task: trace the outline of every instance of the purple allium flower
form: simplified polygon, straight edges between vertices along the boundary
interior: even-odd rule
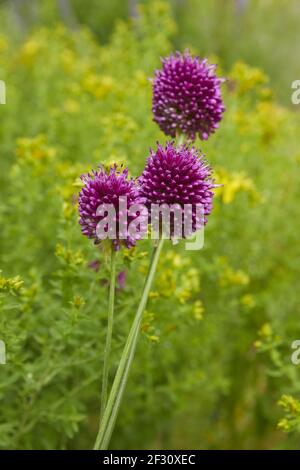
[[[146,197],[148,209],[152,203],[160,205],[165,204],[170,208],[175,205],[183,210],[183,214],[180,216],[174,214],[173,220],[170,218],[171,223],[170,232],[171,239],[174,233],[174,223],[176,219],[180,221],[181,227],[185,222],[185,216],[190,217],[190,229],[185,226],[183,235],[187,237],[207,223],[207,217],[212,209],[213,190],[216,186],[212,180],[210,167],[194,147],[190,147],[186,145],[182,145],[177,148],[170,142],[164,147],[159,144],[156,151],[151,150],[146,166],[140,178],[141,189],[142,195]],[[151,220],[152,226],[155,221]]]
[[[209,135],[215,131],[225,109],[223,105],[221,94],[221,83],[225,80],[215,76],[215,70],[216,66],[208,64],[206,59],[201,61],[198,57],[192,57],[187,50],[184,54],[178,53],[162,60],[162,69],[156,71],[153,81],[153,94],[152,109],[154,116],[154,120],[165,134],[175,138],[177,133],[186,135],[189,139],[194,141],[197,135],[203,140],[207,139]]]
[[[129,248],[135,245],[136,240],[142,237],[138,229],[135,235],[129,234],[128,228],[130,224],[140,214],[130,214],[129,209],[134,204],[144,204],[146,199],[141,196],[137,181],[128,178],[128,168],[118,170],[116,165],[110,168],[108,173],[101,168],[97,171],[92,172],[81,176],[84,185],[80,192],[78,201],[80,206],[78,207],[80,218],[79,222],[81,226],[82,233],[91,239],[94,239],[97,245],[104,238],[99,238],[97,227],[98,223],[105,218],[107,214],[99,215],[98,208],[104,204],[112,205],[115,211],[115,215],[114,219],[115,225],[115,236],[112,241],[116,250],[119,249],[122,243]],[[124,212],[120,212],[120,198],[126,197],[127,199]],[[125,212],[127,220],[127,225],[121,224],[121,216],[124,217]],[[105,230],[109,231],[108,225]]]

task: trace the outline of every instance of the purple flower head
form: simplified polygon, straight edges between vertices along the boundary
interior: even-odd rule
[[[78,207],[80,218],[79,222],[81,226],[82,233],[89,238],[94,240],[96,244],[105,238],[111,238],[116,250],[119,249],[122,243],[129,248],[135,245],[137,239],[141,238],[141,234],[137,230],[136,234],[129,233],[128,229],[131,222],[136,219],[139,214],[130,213],[130,209],[133,205],[145,203],[145,199],[141,196],[137,181],[128,178],[128,168],[118,170],[116,164],[106,173],[103,168],[81,176],[84,185],[79,194],[79,207]],[[102,221],[104,225],[104,230],[110,233],[110,227],[104,223],[107,219],[107,211],[99,212],[99,208],[103,207],[107,205],[114,210],[113,223],[115,228],[113,236],[99,237],[98,224]],[[125,206],[120,206],[120,200],[127,201]],[[126,222],[124,226],[124,219]]]
[[[204,159],[194,147],[190,147],[186,145],[182,145],[177,148],[170,142],[164,147],[159,144],[156,151],[151,150],[145,169],[140,178],[141,189],[142,195],[146,197],[148,208],[153,207],[153,204],[162,205],[166,205],[170,208],[174,207],[181,208],[182,212],[181,215],[175,210],[170,212],[174,214],[170,219],[170,236],[173,237],[174,233],[174,226],[177,219],[182,226],[185,225],[183,237],[187,237],[206,224],[208,216],[212,209],[213,190],[215,185],[211,177],[211,169]],[[152,217],[151,224],[157,222],[158,217],[151,212]],[[190,221],[190,226],[186,225],[188,217]],[[156,221],[152,218],[156,216]]]
[[[225,80],[215,76],[215,70],[216,66],[208,64],[206,59],[201,61],[198,57],[192,57],[187,50],[184,54],[178,53],[162,60],[162,68],[156,71],[153,83],[153,94],[152,109],[154,116],[154,120],[165,134],[175,138],[177,134],[183,134],[193,141],[196,139],[197,133],[202,140],[206,140],[210,134],[214,132],[218,127],[219,122],[225,109],[223,105],[221,94],[221,83]]]

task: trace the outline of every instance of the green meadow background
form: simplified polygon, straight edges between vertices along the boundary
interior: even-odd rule
[[[115,449],[298,449],[300,426],[300,367],[291,363],[292,341],[300,339],[299,304],[300,250],[300,151],[299,147],[300,107],[291,104],[291,83],[300,78],[300,3],[295,0],[146,0],[68,0],[1,0],[0,5],[0,79],[6,83],[6,104],[0,106],[0,339],[6,343],[7,363],[0,366],[0,449],[90,449],[97,433],[100,404],[100,385],[106,327],[107,292],[109,268],[105,253],[81,235],[75,201],[80,187],[79,175],[100,164],[125,163],[134,177],[142,172],[150,147],[167,140],[152,120],[150,80],[162,57],[185,48],[218,64],[218,74],[227,78],[222,90],[227,111],[219,129],[207,142],[196,142],[213,167],[216,181],[223,185],[217,190],[213,210],[206,229],[204,250],[194,252],[184,250],[184,244],[165,243],[143,322],[138,348],[111,447]],[[118,253],[117,270],[126,276],[125,285],[118,283],[112,361],[112,379],[140,296],[149,260],[150,241],[144,240],[133,250]]]

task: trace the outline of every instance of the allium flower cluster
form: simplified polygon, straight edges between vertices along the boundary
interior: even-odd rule
[[[129,225],[136,219],[137,215],[132,213],[130,209],[133,205],[144,204],[145,200],[140,193],[137,182],[132,179],[128,179],[128,168],[118,170],[115,164],[107,173],[101,168],[97,171],[92,172],[81,176],[84,185],[79,194],[79,212],[80,218],[79,222],[81,226],[82,233],[89,238],[94,239],[96,244],[100,243],[99,232],[96,226],[108,215],[104,213],[101,216],[98,209],[104,205],[111,205],[115,211],[114,221],[115,231],[115,236],[112,241],[116,250],[118,250],[122,244],[129,248],[135,245],[137,239],[141,238],[139,231],[134,235],[128,229]],[[120,198],[126,202],[123,211],[120,208]],[[119,223],[121,218],[126,221],[126,225]],[[111,229],[108,223],[107,230]]]
[[[113,241],[115,249],[119,249],[122,244],[129,248],[135,245],[136,241],[147,233],[147,222],[151,223],[154,230],[171,238],[179,238],[188,237],[206,224],[207,218],[211,211],[215,185],[213,181],[211,169],[201,154],[193,147],[186,144],[175,147],[174,143],[169,142],[164,146],[158,144],[156,151],[151,150],[145,169],[138,180],[129,179],[127,168],[118,170],[115,164],[107,173],[103,168],[82,176],[83,186],[79,196],[79,210],[82,233],[97,243],[107,238]],[[163,131],[174,138],[183,134],[187,141],[194,141],[198,135],[203,140],[216,130],[224,112],[221,90],[223,79],[216,77],[214,65],[209,65],[206,60],[201,60],[197,57],[192,57],[187,50],[184,54],[178,53],[162,60],[162,68],[156,71],[153,83],[153,97],[152,108],[155,120]],[[109,222],[106,226],[107,213],[98,210],[105,205],[112,207],[114,228]],[[166,234],[164,217],[166,205],[168,226]],[[131,210],[133,206],[142,206],[142,212]],[[119,205],[124,197],[127,203]],[[153,211],[153,205],[159,210]],[[99,225],[105,232],[99,231]]]
[[[128,179],[128,169],[118,169],[116,165],[106,171],[102,168],[82,176],[83,186],[80,192],[78,201],[81,229],[83,234],[97,243],[109,238],[111,249],[111,263],[108,310],[108,324],[104,356],[101,401],[101,419],[94,449],[107,450],[136,348],[140,326],[162,247],[164,237],[174,240],[188,238],[204,226],[211,211],[215,185],[212,176],[211,168],[196,148],[186,144],[167,142],[164,146],[157,144],[156,150],[151,150],[142,175],[136,180]],[[173,137],[184,134],[187,142],[195,139],[198,134],[201,139],[206,139],[216,129],[224,111],[220,90],[221,80],[214,75],[214,67],[196,58],[192,58],[187,51],[184,55],[178,53],[164,60],[162,70],[156,72],[153,84],[153,107],[154,119],[165,133]],[[148,233],[148,223],[152,224],[151,236],[159,240],[154,249],[140,302],[107,401],[110,367],[110,354],[113,328],[116,270],[115,251],[123,245],[130,248]],[[117,275],[119,289],[125,288],[126,274],[124,270]],[[199,231],[195,238],[192,249],[201,249],[203,245],[199,239],[204,233]],[[89,264],[91,269],[99,270],[99,262],[95,260]]]
[[[221,94],[221,84],[224,80],[215,76],[215,70],[216,66],[208,64],[206,59],[201,61],[198,57],[192,57],[187,50],[184,54],[178,53],[162,60],[162,68],[156,71],[153,81],[153,94],[152,109],[154,116],[154,120],[165,134],[174,138],[179,134],[183,134],[193,142],[198,134],[201,140],[205,140],[218,128],[218,124],[222,118],[222,114],[225,109],[223,105]]]

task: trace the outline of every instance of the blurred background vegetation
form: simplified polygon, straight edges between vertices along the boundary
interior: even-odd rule
[[[286,104],[290,104],[290,85],[292,80],[296,80],[299,73],[299,64],[297,60],[300,52],[299,37],[300,5],[298,0],[230,0],[168,0],[177,28],[173,41],[174,47],[180,50],[184,47],[192,47],[202,56],[215,54],[219,59],[222,66],[228,69],[238,60],[243,60],[250,65],[261,67],[271,78],[272,87],[278,97]],[[81,0],[1,0],[1,29],[8,30],[21,40],[33,28],[40,26],[52,26],[60,22],[73,29],[85,26],[91,30],[100,43],[107,43],[117,21],[138,17],[138,6],[148,1],[146,0],[91,0],[87,3]]]
[[[14,0],[1,2],[0,77],[7,84],[7,105],[0,105],[0,337],[7,345],[7,364],[0,367],[0,448],[33,449],[91,448],[97,431],[100,382],[106,322],[108,268],[105,255],[80,234],[76,205],[80,175],[101,163],[123,162],[129,165],[132,176],[141,173],[151,145],[166,140],[152,120],[150,78],[166,54],[186,48],[219,64],[218,73],[228,78],[222,89],[227,110],[218,132],[206,142],[197,142],[214,168],[216,181],[224,185],[218,189],[213,210],[205,234],[205,248],[198,253],[184,251],[184,246],[166,244],[144,318],[141,339],[111,448],[128,449],[198,448],[202,449],[299,448],[300,394],[299,368],[291,363],[291,343],[300,337],[298,280],[300,276],[299,220],[300,192],[299,107],[291,105],[291,82],[299,78],[299,2],[291,0],[185,0],[169,1],[65,0],[55,1]],[[127,280],[118,284],[113,360],[115,368],[138,301],[148,263],[149,241],[142,241],[134,251],[122,251],[118,260],[118,273]]]

